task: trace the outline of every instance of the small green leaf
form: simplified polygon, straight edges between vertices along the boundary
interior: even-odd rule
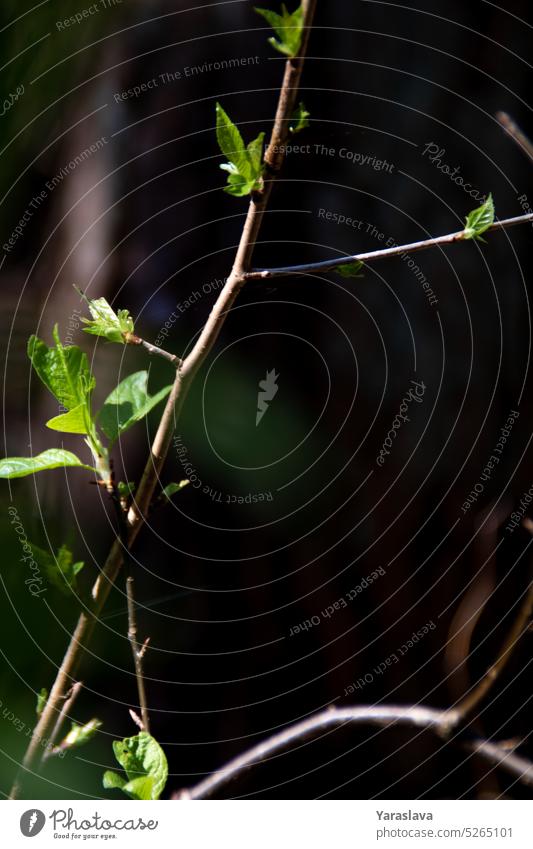
[[[334,271],[340,275],[346,278],[359,278],[364,276],[359,273],[364,266],[363,262],[357,260],[351,262],[339,265],[334,268]]]
[[[79,573],[84,567],[84,561],[73,562],[73,554],[66,545],[62,545],[55,555],[42,549],[35,545],[30,543],[34,560],[43,570],[47,575],[48,579],[52,585],[66,595],[71,596],[72,591],[77,592],[77,585],[76,578]]]
[[[221,105],[217,102],[216,107],[216,129],[217,139],[220,149],[234,167],[235,171],[241,174],[245,179],[250,179],[251,175],[249,165],[249,161],[243,139],[237,127],[231,120]]]
[[[219,103],[216,103],[216,114],[217,140],[222,153],[227,157],[229,161],[220,165],[221,169],[228,172],[227,185],[224,190],[233,196],[242,197],[262,188],[262,165],[264,133],[260,133],[257,138],[252,141],[246,146],[238,129]]]
[[[494,220],[495,212],[492,195],[490,192],[485,202],[479,207],[469,213],[466,218],[463,239],[475,239],[485,241],[479,237],[493,224]]]
[[[289,13],[285,4],[281,4],[281,10],[282,14],[280,15],[268,9],[255,7],[255,11],[263,17],[270,25],[278,37],[279,41],[272,37],[268,39],[270,44],[279,52],[291,58],[296,56],[300,49],[303,31],[303,24],[304,20],[303,9],[301,5],[292,13]]]
[[[46,688],[42,688],[38,694],[37,699],[36,708],[36,712],[37,716],[40,716],[46,704],[48,697],[48,692]]]
[[[127,483],[120,481],[117,486],[119,497],[123,499],[128,497],[134,493],[135,489],[135,482],[127,482]]]
[[[303,102],[300,102],[298,106],[294,111],[291,117],[289,128],[290,133],[295,134],[310,126],[310,122],[309,121],[310,113],[306,108]]]
[[[76,467],[86,469],[90,471],[96,471],[93,467],[86,465],[77,457],[70,452],[62,449],[49,449],[33,457],[24,458],[20,457],[7,458],[0,461],[0,478],[10,479],[23,477],[29,475],[42,471],[62,467]]]
[[[92,318],[92,320],[84,318],[82,320],[88,326],[83,329],[87,333],[105,338],[110,342],[122,344],[126,344],[128,335],[133,334],[134,328],[134,322],[128,310],[118,310],[118,314],[114,311],[105,298],[93,299],[86,298]]]
[[[191,482],[187,479],[183,479],[178,483],[170,483],[163,489],[161,494],[161,498],[170,500],[172,496],[176,493],[180,491],[187,486]]]
[[[116,759],[126,772],[127,782],[114,772],[107,771],[104,775],[103,781],[105,789],[116,788],[120,789],[132,798],[142,800],[158,800],[163,791],[168,777],[168,766],[165,754],[155,739],[146,732],[140,732],[137,736],[114,742],[113,748]]]
[[[66,433],[85,434],[88,432],[87,427],[87,408],[86,404],[82,404],[65,413],[55,417],[46,422],[46,426],[53,430]]]
[[[150,397],[147,389],[148,371],[141,371],[128,376],[110,393],[98,415],[101,428],[112,443],[133,425],[142,419],[169,394],[172,387],[169,385]]]
[[[77,346],[63,346],[59,338],[58,329],[56,324],[53,333],[56,346],[51,348],[35,336],[31,336],[28,343],[28,355],[36,372],[43,383],[62,405],[70,411],[81,405],[88,406],[88,398],[95,385],[95,380],[90,370],[86,354]]]
[[[103,780],[103,785],[104,789],[118,789],[122,790],[125,786],[127,782],[125,778],[117,773],[109,770],[104,773]]]
[[[61,743],[59,747],[63,750],[77,748],[89,742],[95,735],[103,723],[99,720],[94,718],[81,727],[78,723],[73,723],[70,731]]]

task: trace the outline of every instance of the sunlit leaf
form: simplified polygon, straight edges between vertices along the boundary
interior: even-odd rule
[[[127,343],[127,338],[129,334],[133,334],[134,328],[134,323],[132,318],[127,310],[120,310],[116,314],[105,298],[93,299],[86,298],[89,309],[92,316],[92,320],[85,318],[81,319],[87,326],[83,329],[87,333],[108,339],[108,341],[123,344]]]
[[[46,422],[46,426],[53,430],[66,433],[85,434],[88,432],[87,419],[87,405],[84,403],[63,414],[59,415]]]
[[[485,202],[479,207],[469,213],[466,218],[463,239],[476,239],[485,241],[479,237],[494,223],[495,210],[492,195],[490,192]]]
[[[6,458],[0,461],[0,478],[10,479],[23,477],[29,475],[42,471],[63,467],[78,467],[92,471],[96,471],[94,468],[85,464],[77,457],[70,452],[62,449],[49,449],[33,457],[18,457]]]
[[[112,443],[130,427],[143,418],[168,395],[172,387],[168,385],[151,397],[148,393],[147,385],[149,372],[141,371],[128,376],[110,393],[98,415],[100,426]]]
[[[364,266],[363,262],[357,260],[336,266],[334,269],[337,273],[346,278],[358,278],[363,276],[360,272]]]
[[[63,346],[60,340],[57,325],[53,332],[56,347],[50,348],[36,336],[31,336],[28,343],[28,355],[37,374],[44,384],[66,410],[71,411],[81,405],[87,405],[89,395],[95,385],[95,381],[89,367],[87,356],[78,346]]]
[[[300,102],[292,114],[289,126],[289,130],[293,135],[309,127],[310,122],[309,121],[310,113],[306,108],[303,102]]]
[[[298,53],[300,49],[303,31],[303,24],[304,20],[303,9],[301,5],[292,13],[289,12],[285,4],[281,4],[281,15],[269,9],[255,7],[255,11],[263,17],[270,25],[278,37],[278,40],[273,37],[269,38],[269,43],[279,52],[289,57],[295,57]]]
[[[103,778],[103,784],[106,789],[120,789],[132,798],[140,800],[158,800],[164,789],[168,775],[168,766],[166,756],[154,737],[143,731],[134,737],[124,739],[113,743],[113,748],[116,759],[125,771],[128,782],[115,772],[106,771]]]

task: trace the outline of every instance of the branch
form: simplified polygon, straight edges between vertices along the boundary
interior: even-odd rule
[[[178,365],[172,389],[165,406],[141,480],[128,513],[128,529],[127,549],[130,550],[147,516],[177,421],[195,375],[215,343],[226,317],[246,279],[244,275],[249,270],[255,244],[277,172],[283,161],[283,155],[280,151],[289,133],[289,124],[294,109],[317,0],[303,0],[304,27],[301,46],[298,56],[287,61],[271,139],[265,157],[272,179],[265,182],[264,191],[252,196],[232,270],[194,346],[184,362]],[[75,679],[83,653],[91,639],[94,628],[123,562],[123,547],[120,540],[115,540],[101,573],[93,586],[91,608],[82,612],[62,662],[59,668],[46,705],[35,728],[20,770],[11,793],[11,798],[17,798],[20,793],[24,775],[34,771],[40,761],[40,741],[48,736],[67,692]]]
[[[225,766],[192,788],[179,791],[171,798],[179,800],[195,800],[207,798],[247,770],[272,757],[288,747],[301,743],[327,729],[352,725],[373,725],[381,727],[404,726],[419,728],[432,732],[442,739],[447,740],[458,724],[459,718],[451,712],[416,706],[355,706],[357,707],[330,708],[314,715],[272,736],[231,761]],[[525,784],[533,784],[533,764],[493,743],[483,740],[466,743],[466,748],[494,764],[499,765],[520,778]]]
[[[400,246],[395,246],[370,252],[346,256],[334,259],[311,263],[266,269],[258,269],[244,274],[245,280],[261,280],[284,276],[311,274],[333,270],[342,265],[353,262],[358,261],[368,264],[374,261],[449,244],[465,240],[465,231],[461,230],[453,233]],[[507,229],[513,226],[533,221],[533,213],[522,215],[494,222],[485,232]]]
[[[350,724],[367,724],[386,726],[393,724],[413,726],[435,730],[438,735],[445,737],[453,727],[450,717],[446,712],[422,707],[412,707],[392,706],[388,707],[362,706],[361,707],[329,708],[293,725],[274,735],[232,760],[225,766],[191,789],[181,791],[173,797],[181,800],[208,798],[216,790],[223,786],[246,770],[275,755],[280,751],[314,736],[321,731]]]
[[[58,716],[52,732],[48,741],[42,757],[44,762],[50,757],[55,754],[55,744],[59,736],[63,723],[68,716],[79,693],[83,686],[82,682],[75,682],[66,697],[62,708]]]
[[[132,333],[128,333],[126,336],[126,344],[141,346],[151,355],[158,356],[165,359],[177,368],[181,365],[182,361],[178,356],[152,344]]]
[[[129,575],[126,580],[126,584],[128,615],[128,637],[131,646],[134,662],[142,721],[143,730],[149,733],[150,729],[149,724],[149,716],[147,703],[143,670],[143,658],[147,647],[148,641],[146,640],[141,648],[137,640],[137,628],[134,595],[133,591],[134,581],[133,577]]]
[[[533,608],[533,580],[529,585],[528,589],[514,621],[495,660],[479,682],[468,695],[458,702],[454,709],[459,721],[463,723],[476,709],[492,688],[501,675],[511,657],[516,646],[523,635],[528,631]]]
[[[496,115],[497,120],[504,129],[533,162],[533,145],[531,142],[506,112],[498,112]]]

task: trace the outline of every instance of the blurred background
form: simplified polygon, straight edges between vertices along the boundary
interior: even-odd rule
[[[454,703],[486,669],[502,640],[530,577],[530,534],[505,527],[533,481],[531,457],[530,294],[531,226],[491,235],[486,244],[468,243],[375,263],[357,280],[329,274],[248,284],[189,397],[168,457],[164,483],[189,477],[192,482],[165,509],[153,514],[134,548],[139,633],[152,639],[145,663],[152,730],[170,759],[168,794],[192,783],[276,730],[330,704],[419,703],[442,708]],[[51,330],[88,351],[97,380],[97,403],[128,373],[149,366],[152,391],[172,381],[171,367],[138,351],[105,344],[83,333],[79,316],[87,312],[72,284],[133,313],[138,334],[181,356],[192,346],[230,269],[248,203],[226,195],[214,129],[215,101],[220,101],[248,140],[271,127],[285,60],[267,44],[268,28],[247,0],[203,3],[99,0],[95,5],[49,0],[29,8],[4,0],[0,14],[2,109],[0,243],[4,457],[61,445],[83,453],[78,440],[45,429],[57,406],[30,372],[25,343],[32,332],[51,343]],[[531,163],[494,118],[502,108],[531,133],[531,7],[526,0],[498,4],[452,0],[414,5],[360,0],[319,4],[301,88],[311,126],[295,138],[265,219],[254,261],[259,267],[323,259],[452,232],[490,190],[500,218],[531,211]],[[8,508],[15,508],[29,540],[46,549],[68,543],[85,566],[79,583],[88,591],[114,538],[113,514],[103,494],[75,469],[2,484],[2,561],[0,787],[7,794],[33,724],[37,691],[50,686],[83,601],[53,590],[32,598]],[[245,774],[226,793],[239,798],[448,798],[528,794],[511,778],[420,731],[348,728],[331,732]],[[85,659],[73,720],[103,720],[97,739],[50,767],[27,791],[35,798],[102,798],[101,773],[113,765],[112,740],[137,733],[127,709],[137,707],[123,584],[119,578]],[[526,635],[480,718],[476,731],[495,740],[522,740],[521,753],[531,752],[531,638]],[[139,481],[158,411],[122,439],[114,457],[122,480]],[[413,381],[421,388],[381,467],[376,460]],[[279,391],[256,425],[259,383],[274,368]],[[485,470],[510,416],[512,424],[490,475]]]

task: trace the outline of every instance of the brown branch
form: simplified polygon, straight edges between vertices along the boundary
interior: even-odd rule
[[[126,584],[128,615],[128,637],[131,646],[134,662],[138,693],[142,720],[143,730],[149,733],[150,729],[148,707],[147,702],[143,669],[143,659],[147,645],[146,640],[141,648],[137,640],[137,627],[134,594],[133,590],[134,582],[133,576],[129,575],[126,580]]]
[[[533,612],[533,581],[531,581],[516,617],[495,660],[481,679],[465,697],[456,704],[453,710],[462,724],[472,715],[500,677],[512,655],[513,651],[523,635],[528,631],[531,617]]]
[[[128,333],[126,336],[126,344],[141,346],[151,355],[160,357],[171,363],[175,368],[179,368],[182,362],[181,358],[176,355],[148,342],[132,333]]]
[[[378,260],[446,245],[465,240],[465,231],[461,230],[443,236],[431,238],[400,246],[394,246],[366,253],[356,254],[318,262],[265,269],[257,269],[243,275],[246,280],[255,280],[270,279],[276,277],[311,274],[335,270],[338,266],[358,261],[368,264]],[[498,231],[529,222],[533,222],[533,213],[522,215],[494,222],[485,232]]]
[[[497,113],[496,117],[498,121],[503,128],[526,154],[533,162],[533,144],[508,114],[502,111]]]
[[[62,708],[58,716],[52,732],[48,741],[41,760],[45,761],[50,757],[55,754],[55,745],[60,733],[64,722],[67,718],[79,693],[83,686],[82,682],[75,682],[66,697]]]
[[[287,60],[270,143],[265,156],[273,179],[265,181],[264,191],[252,196],[232,270],[196,343],[184,362],[178,366],[172,389],[165,406],[141,480],[128,513],[128,538],[126,548],[130,549],[145,521],[168,450],[175,426],[193,379],[215,343],[225,319],[245,281],[245,272],[249,270],[255,244],[277,171],[284,158],[280,151],[289,133],[289,124],[295,105],[315,9],[317,0],[303,0],[304,26],[301,47],[297,57]],[[92,589],[92,607],[82,612],[58,671],[46,705],[36,725],[11,795],[15,799],[20,793],[24,775],[35,771],[40,759],[40,741],[49,734],[61,705],[76,676],[83,654],[91,639],[94,628],[123,562],[123,547],[120,540],[115,540],[101,573]]]
[[[351,725],[372,725],[381,727],[408,726],[422,729],[433,733],[443,740],[448,740],[459,723],[459,718],[450,712],[417,706],[353,706],[355,707],[332,708],[320,712],[279,732],[230,761],[227,765],[193,787],[173,794],[172,798],[178,800],[191,800],[206,799],[251,768],[278,755],[281,751],[314,737],[318,734],[329,729]],[[498,745],[484,740],[476,740],[465,743],[466,748],[484,759],[505,769],[527,784],[533,783],[533,764]]]

